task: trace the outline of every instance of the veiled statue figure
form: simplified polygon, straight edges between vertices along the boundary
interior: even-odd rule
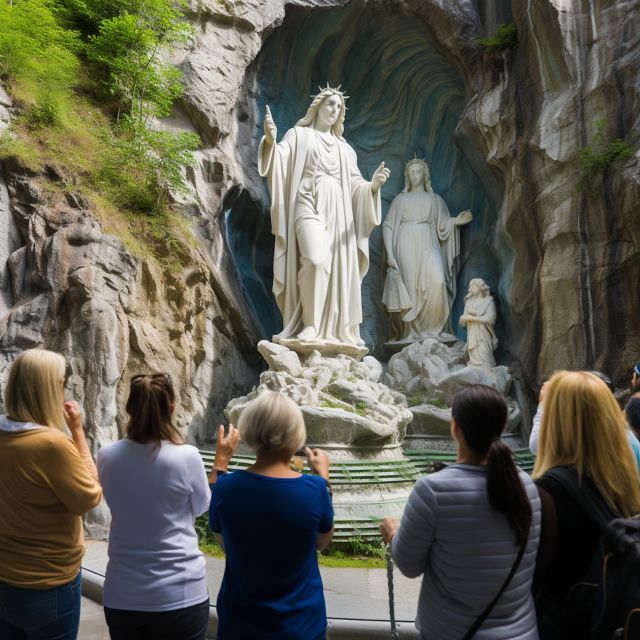
[[[467,348],[470,365],[489,367],[496,367],[494,351],[498,343],[494,328],[497,317],[495,304],[488,285],[483,279],[475,278],[470,281],[468,292],[465,298],[465,304],[463,314],[459,320],[460,325],[467,328]]]
[[[467,210],[452,218],[443,199],[432,191],[428,164],[422,159],[414,158],[405,164],[405,189],[395,197],[383,224],[383,237],[388,267],[383,296],[383,301],[389,312],[399,312],[402,326],[396,339],[416,341],[440,335],[447,328],[450,312],[456,293],[456,259],[460,253],[459,226],[469,224],[474,216]]]
[[[284,328],[274,341],[281,342],[333,343],[363,346],[358,327],[362,321],[361,283],[369,264],[368,236],[381,219],[380,188],[388,179],[389,171],[381,162],[369,183],[359,173],[355,150],[344,140],[345,97],[339,88],[326,87],[312,101],[305,116],[276,143],[277,129],[268,107],[264,119],[264,134],[259,147],[258,167],[260,175],[267,177],[271,200],[272,231],[275,236],[273,292],[282,315]]]

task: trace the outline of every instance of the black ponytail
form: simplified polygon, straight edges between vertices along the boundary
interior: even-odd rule
[[[475,453],[486,456],[487,493],[490,505],[505,516],[515,534],[517,543],[521,546],[527,538],[532,518],[531,506],[512,457],[510,448],[501,440],[500,436],[506,424],[508,412],[504,397],[493,389],[483,385],[473,385],[463,389],[455,396],[452,407],[452,415],[462,432],[468,447]]]

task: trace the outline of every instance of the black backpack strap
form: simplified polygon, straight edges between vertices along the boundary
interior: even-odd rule
[[[578,479],[577,473],[572,469],[565,467],[556,467],[546,472],[543,477],[553,479],[567,491],[579,506],[585,514],[596,526],[601,532],[611,520],[620,517],[609,506],[595,487],[590,479],[585,476],[581,483]]]
[[[481,626],[489,615],[508,586],[516,572],[522,560],[528,541],[528,536],[526,537],[520,548],[517,556],[511,568],[510,572],[495,597],[487,606],[466,633],[462,640],[471,640]]]

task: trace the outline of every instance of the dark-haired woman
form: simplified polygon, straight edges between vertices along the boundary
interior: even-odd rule
[[[165,374],[136,375],[132,380],[126,410],[129,416],[125,439],[105,446],[99,451],[98,470],[112,518],[109,541],[109,557],[104,586],[105,615],[112,640],[156,639],[205,640],[208,622],[209,599],[205,576],[205,560],[199,549],[194,519],[208,509],[211,494],[203,463],[196,448],[185,443],[171,419],[175,408],[175,395],[169,376]],[[237,432],[232,425],[226,438],[222,426],[218,432],[218,444],[214,468],[225,470],[238,440]]]
[[[476,640],[537,640],[538,634],[531,588],[540,530],[540,501],[535,485],[529,477],[514,466],[509,447],[499,438],[507,419],[507,406],[502,396],[489,387],[474,385],[460,391],[453,401],[451,432],[457,444],[457,461],[443,470],[425,477],[417,482],[411,494],[401,522],[387,517],[380,527],[385,541],[391,541],[394,562],[405,576],[414,577],[424,574],[418,605],[416,624],[423,640],[443,640],[469,638]]]

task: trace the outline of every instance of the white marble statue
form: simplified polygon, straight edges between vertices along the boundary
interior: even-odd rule
[[[430,337],[438,336],[446,328],[456,291],[456,259],[460,251],[459,231],[458,227],[470,223],[473,218],[471,211],[464,211],[452,218],[443,199],[432,191],[429,169],[424,160],[415,158],[405,165],[405,189],[395,197],[383,224],[383,239],[387,256],[388,270],[382,299],[389,312],[398,312],[402,321],[402,327],[397,339],[417,341]]]
[[[467,328],[467,349],[470,365],[480,366],[492,368],[496,366],[494,355],[494,351],[498,343],[494,328],[497,316],[495,304],[490,292],[489,287],[483,279],[475,278],[470,281],[463,313],[459,320],[460,325]]]
[[[264,134],[259,147],[258,166],[260,175],[267,177],[271,200],[272,231],[275,236],[273,292],[282,315],[284,329],[273,341],[288,344],[299,342],[317,344],[329,343],[363,346],[358,327],[362,321],[361,283],[369,264],[368,238],[373,229],[381,221],[380,188],[388,179],[389,171],[382,162],[368,183],[358,171],[356,153],[344,139],[345,97],[341,91],[327,86],[312,101],[305,116],[276,143],[277,128],[267,106],[264,121]]]

